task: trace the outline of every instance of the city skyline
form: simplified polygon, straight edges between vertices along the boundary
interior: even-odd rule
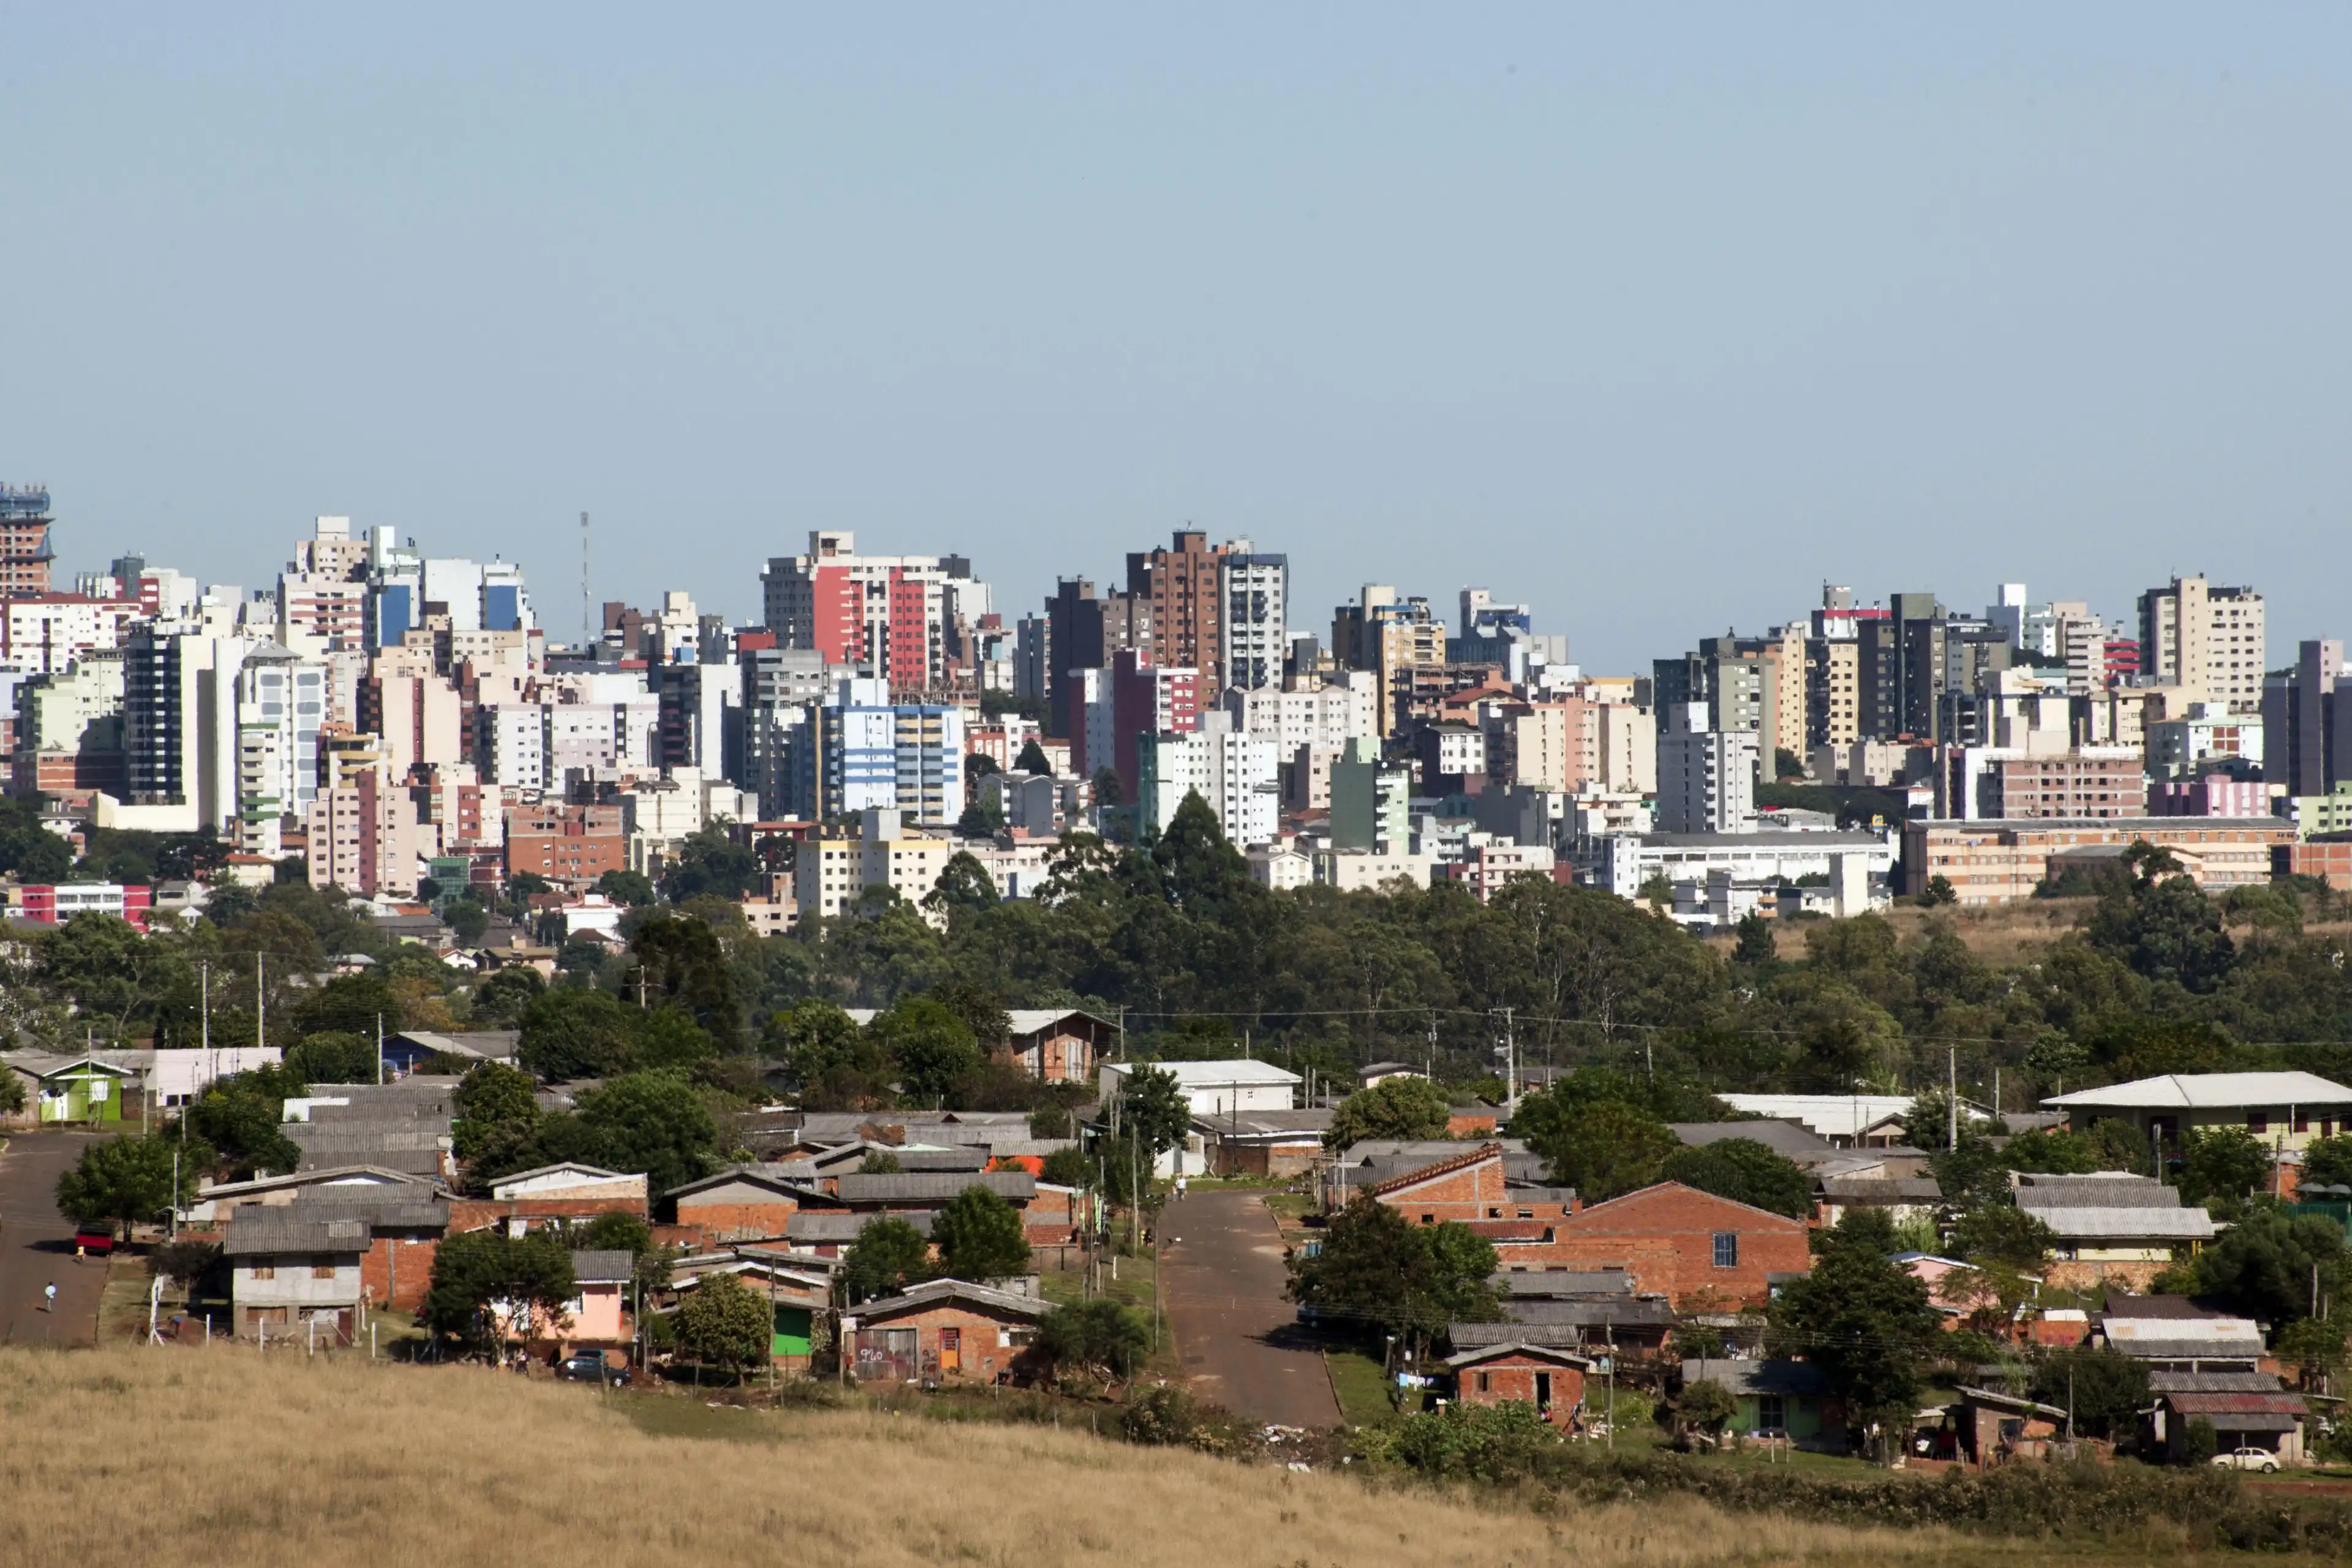
[[[605,12],[469,18],[460,56],[435,30],[259,13],[11,16],[0,195],[41,224],[8,262],[18,355],[45,368],[0,388],[0,469],[54,487],[77,570],[134,548],[257,585],[289,532],[317,512],[464,537],[557,582],[575,574],[578,511],[595,514],[599,600],[657,581],[750,621],[759,563],[816,528],[855,530],[875,550],[969,554],[1011,605],[1041,603],[1057,572],[1114,576],[1119,549],[1188,524],[1294,557],[1293,604],[1319,616],[1371,580],[1441,598],[1481,582],[1530,602],[1596,670],[1656,658],[1655,595],[1684,622],[1757,628],[1811,605],[1825,576],[1874,597],[1929,584],[1967,602],[2007,578],[2061,585],[2110,615],[2173,573],[2267,583],[2282,636],[2340,635],[2321,574],[2265,569],[2341,536],[2352,479],[2342,448],[2342,218],[2309,197],[2352,127],[2325,69],[2352,23],[2314,8],[2239,30],[2191,12],[2087,9],[2032,19],[1704,15],[1696,25],[1503,11],[1468,30],[1389,13],[1333,30],[1307,16],[1145,21],[783,19],[725,12],[695,36],[645,38]]]

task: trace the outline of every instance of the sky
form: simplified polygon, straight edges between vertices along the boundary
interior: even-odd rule
[[[320,512],[397,526],[430,552],[523,560],[551,637],[578,626],[581,510],[593,514],[593,595],[649,605],[672,586],[740,622],[758,619],[760,564],[843,527],[872,553],[968,553],[1010,615],[1035,607],[1059,574],[1117,582],[1126,555],[1188,524],[1291,557],[1294,630],[1318,630],[1367,581],[1428,595],[1448,616],[1465,584],[1526,600],[1591,671],[1637,670],[1706,635],[1796,619],[1835,581],[1867,601],[1923,587],[1977,610],[2008,580],[2128,618],[2138,590],[2187,572],[2264,591],[2273,665],[2303,637],[2350,635],[2351,428],[2352,11],[2339,5],[1256,6],[52,5],[0,1],[0,479],[52,488],[61,569],[93,570],[128,550],[210,581],[266,584]]]

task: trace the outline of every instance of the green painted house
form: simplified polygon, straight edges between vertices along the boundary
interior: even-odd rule
[[[37,1072],[37,1120],[42,1123],[117,1123],[122,1120],[125,1091],[139,1076],[133,1071],[89,1058],[68,1059]]]
[[[1797,1447],[1841,1452],[1847,1447],[1843,1409],[1826,1394],[1826,1381],[1820,1368],[1807,1363],[1783,1360],[1762,1361],[1712,1358],[1682,1362],[1684,1386],[1706,1379],[1724,1385],[1733,1395],[1738,1412],[1725,1426],[1728,1432],[1787,1437]]]

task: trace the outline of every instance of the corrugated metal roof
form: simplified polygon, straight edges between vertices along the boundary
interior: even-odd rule
[[[224,1253],[231,1258],[294,1254],[356,1254],[367,1250],[372,1236],[369,1225],[356,1218],[295,1219],[284,1217],[282,1212],[247,1206],[234,1215],[224,1237]]]
[[[845,1173],[838,1178],[838,1195],[843,1202],[948,1202],[971,1186],[983,1186],[1008,1199],[1028,1200],[1035,1195],[1035,1179],[1024,1172],[982,1172],[969,1173],[878,1174]]]
[[[2165,1075],[2045,1098],[2042,1103],[2053,1107],[2124,1110],[2204,1109],[2227,1110],[2352,1103],[2352,1088],[2300,1070]]]
[[[575,1280],[581,1283],[626,1283],[634,1275],[635,1255],[623,1249],[598,1249],[594,1250],[573,1250],[571,1255]]]

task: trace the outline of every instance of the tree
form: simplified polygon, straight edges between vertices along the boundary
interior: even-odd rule
[[[2341,1133],[2334,1136],[2311,1140],[2305,1146],[2300,1183],[2305,1188],[2315,1185],[2352,1186],[2352,1133]]]
[[[1883,1440],[1906,1428],[1920,1390],[1920,1366],[1937,1340],[1941,1321],[1925,1283],[1888,1259],[1883,1248],[1890,1227],[1882,1215],[1874,1222],[1849,1226],[1850,1220],[1822,1235],[1823,1250],[1810,1273],[1784,1287],[1770,1308],[1772,1337],[1781,1353],[1799,1353],[1821,1367],[1830,1389],[1847,1407],[1850,1424],[1862,1433],[1879,1427]]]
[[[966,838],[992,838],[1004,826],[1003,813],[992,795],[975,793],[968,801],[955,826],[956,836]]]
[[[929,1244],[921,1233],[906,1220],[887,1216],[873,1219],[862,1229],[845,1258],[842,1279],[848,1302],[854,1304],[864,1300],[895,1294],[928,1277],[929,1267]]]
[[[501,1228],[491,1227],[449,1235],[437,1246],[421,1319],[436,1336],[460,1342],[485,1352],[499,1348],[502,1328],[518,1329],[527,1321],[536,1333],[556,1322],[577,1290],[568,1247],[552,1232],[541,1231],[516,1238]],[[503,1325],[493,1320],[501,1314],[507,1321]]]
[[[1737,1398],[1727,1385],[1716,1379],[1703,1378],[1686,1384],[1675,1408],[1685,1424],[1712,1435],[1719,1434],[1722,1427],[1738,1414]]]
[[[1015,769],[1020,772],[1050,777],[1054,771],[1050,761],[1035,739],[1032,738],[1024,742],[1015,762]]]
[[[1678,1147],[1665,1157],[1657,1172],[1661,1179],[1675,1181],[1712,1194],[1794,1218],[1810,1218],[1813,1211],[1812,1182],[1801,1168],[1763,1143],[1749,1139],[1731,1138],[1703,1145]]]
[[[640,871],[616,868],[604,872],[594,886],[594,890],[611,900],[635,908],[651,906],[657,901],[659,895],[652,880]]]
[[[1920,905],[1929,908],[1956,905],[1958,901],[1957,891],[1948,876],[1939,873],[1930,876],[1919,899]]]
[[[580,1098],[579,1117],[604,1164],[621,1172],[646,1173],[650,1193],[660,1194],[708,1173],[717,1138],[716,1127],[699,1092],[683,1078],[669,1072],[628,1073]]]
[[[194,1141],[205,1147],[216,1173],[231,1180],[250,1179],[264,1173],[289,1173],[299,1166],[301,1150],[282,1131],[284,1099],[303,1092],[307,1086],[282,1067],[265,1068],[216,1079],[195,1101],[184,1107],[181,1114]]]
[[[1019,1210],[989,1187],[976,1184],[967,1186],[940,1210],[932,1223],[932,1238],[939,1247],[941,1270],[945,1275],[972,1282],[1027,1274],[1032,1256]]]
[[[1106,766],[1097,772],[1092,781],[1094,803],[1099,808],[1117,808],[1125,805],[1124,786],[1118,773]]]
[[[1413,1226],[1399,1210],[1361,1194],[1328,1224],[1319,1251],[1312,1258],[1294,1252],[1288,1259],[1288,1299],[1323,1316],[1370,1324],[1412,1339],[1422,1348],[1453,1321],[1495,1321],[1501,1313],[1490,1279],[1496,1267],[1493,1246],[1461,1224]]]
[[[2269,1205],[2255,1205],[2210,1243],[2186,1267],[2168,1271],[2159,1289],[2185,1289],[2227,1310],[2264,1322],[2284,1324],[2312,1312],[2314,1289],[2329,1300],[2341,1301],[2352,1279],[2352,1254],[2347,1254],[2345,1229],[2331,1219],[2311,1215],[2294,1215]]]
[[[1446,1136],[1452,1110],[1444,1093],[1426,1079],[1411,1075],[1391,1078],[1347,1097],[1335,1110],[1325,1143],[1338,1151],[1366,1139],[1400,1140],[1433,1140]]]
[[[656,916],[644,921],[629,937],[629,949],[637,961],[640,1007],[652,997],[685,1012],[726,1048],[737,1047],[743,1033],[742,1016],[727,955],[711,925],[703,919]],[[671,896],[681,900],[698,895],[679,893],[674,885]]]
[[[979,1069],[984,1059],[969,1025],[946,1006],[926,996],[904,997],[875,1018],[868,1030],[888,1054],[907,1094],[919,1106],[943,1102],[959,1080]]]
[[[949,858],[931,890],[919,901],[925,910],[946,911],[951,919],[956,913],[973,914],[994,907],[999,900],[996,886],[982,864],[967,850],[958,850]],[[958,831],[968,837],[990,837],[1002,823],[992,826],[984,824],[976,828],[969,822],[972,808],[968,808],[965,821],[960,822]]]
[[[1732,959],[1734,964],[1749,969],[1767,969],[1778,962],[1778,952],[1773,931],[1774,922],[1759,912],[1752,911],[1738,922],[1736,942]]]
[[[2213,1202],[2232,1205],[2271,1183],[2272,1154],[2242,1127],[2215,1127],[2189,1131],[2183,1139],[2179,1184],[2183,1201],[2196,1204]]]
[[[492,1135],[500,1128],[534,1125],[539,1116],[535,1087],[529,1076],[501,1063],[485,1060],[469,1068],[452,1096],[457,1113],[452,1129],[455,1151],[461,1159],[472,1159],[480,1153]]]
[[[174,1173],[180,1152],[173,1141],[161,1137],[132,1138],[119,1136],[83,1147],[76,1164],[58,1178],[55,1200],[59,1210],[83,1226],[103,1226],[120,1236],[127,1236],[130,1226],[164,1218],[175,1202]],[[181,1170],[181,1192],[194,1190],[193,1170]]]
[[[467,894],[452,900],[444,909],[443,917],[460,944],[468,948],[479,945],[490,921],[489,910],[478,900]]]
[[[2056,1236],[2044,1222],[2009,1201],[1985,1203],[1963,1212],[1953,1224],[1950,1243],[1961,1259],[1975,1264],[2027,1272],[2041,1268],[2056,1244]]]
[[[1153,1160],[1160,1153],[1181,1146],[1191,1131],[1192,1108],[1172,1073],[1150,1066],[1138,1066],[1127,1074],[1119,1093],[1118,1121],[1123,1134],[1140,1142]]]
[[[545,992],[532,999],[520,1012],[517,1060],[521,1067],[547,1082],[610,1077],[625,1071],[635,1063],[639,1014],[605,991],[568,986]]]
[[[732,1372],[747,1368],[771,1354],[774,1329],[769,1301],[728,1272],[703,1273],[685,1294],[677,1314],[677,1338],[679,1348],[698,1362]]]
[[[1671,907],[1675,899],[1674,883],[1663,873],[1654,873],[1643,882],[1637,892],[1637,898],[1656,911],[1662,912]]]
[[[1664,1160],[1680,1145],[1665,1123],[1633,1105],[1618,1100],[1597,1100],[1570,1107],[1539,1132],[1527,1139],[1529,1148],[1548,1160],[1554,1184],[1574,1187],[1587,1201],[1602,1201],[1654,1183]]]
[[[2037,1130],[2011,1137],[2000,1151],[2002,1162],[2012,1171],[2035,1173],[2073,1174],[2086,1173],[2099,1169],[2100,1151],[2087,1135],[2069,1131]]]
[[[1038,1179],[1042,1183],[1077,1188],[1092,1188],[1095,1179],[1095,1167],[1083,1150],[1076,1147],[1064,1147],[1046,1154],[1042,1161]]]
[[[499,970],[475,986],[468,998],[471,1016],[477,1026],[498,1027],[514,1024],[530,1001],[546,991],[546,982],[534,967],[517,965]]]
[[[1050,1371],[1076,1368],[1097,1374],[1106,1382],[1129,1378],[1149,1345],[1149,1332],[1134,1312],[1108,1297],[1098,1297],[1055,1308],[1040,1322],[1031,1347],[1032,1354]]]
[[[896,1154],[884,1151],[872,1151],[866,1155],[859,1166],[859,1174],[870,1175],[901,1173],[904,1170],[903,1163]]]
[[[321,1033],[308,1037],[285,1053],[285,1065],[308,1084],[371,1084],[377,1081],[379,1066],[374,1040],[348,1033]]]
[[[2096,1438],[2116,1438],[2136,1431],[2139,1413],[2151,1403],[2147,1364],[2109,1346],[2068,1348],[2053,1352],[2037,1364],[2028,1391],[2032,1399],[2070,1410],[2075,1434]]]
[[[965,757],[965,778],[969,784],[976,784],[981,780],[1003,771],[993,758],[984,753],[973,752]]]

